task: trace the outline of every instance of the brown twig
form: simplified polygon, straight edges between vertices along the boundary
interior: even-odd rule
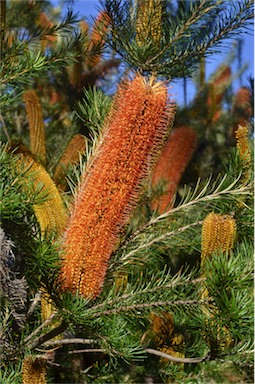
[[[41,297],[41,295],[38,291],[35,296],[28,310],[27,315],[27,319],[32,315],[37,305],[40,301]]]
[[[24,340],[24,345],[29,344],[29,341],[36,335],[45,327],[53,320],[56,314],[57,313],[53,313],[50,317],[43,322],[43,324],[42,324],[33,332]]]
[[[60,325],[49,332],[35,339],[30,345],[30,349],[33,349],[44,343],[49,340],[59,335],[65,331],[67,327],[68,326],[66,322],[62,322]]]
[[[6,127],[4,120],[2,116],[2,114],[0,114],[0,122],[2,123],[3,129],[8,141],[10,142],[11,140]]]
[[[67,339],[53,340],[47,341],[43,343],[43,346],[62,345],[71,344],[92,344],[96,342],[96,340],[92,339],[74,338],[69,338],[71,339]]]
[[[118,313],[122,312],[126,312],[144,308],[163,307],[167,306],[194,305],[205,305],[211,303],[211,302],[210,298],[206,300],[187,300],[165,301],[158,301],[150,303],[142,303],[126,306],[121,306],[121,307],[103,311],[99,314],[98,312],[91,316],[94,318],[103,315],[109,315]]]
[[[161,286],[154,287],[150,289],[147,288],[141,292],[138,292],[139,295],[145,291],[146,293],[147,294],[152,292],[153,293],[156,291],[165,289],[165,290],[174,288],[175,287],[181,285],[187,284],[187,281],[183,282],[177,281],[175,281],[168,284]],[[135,295],[132,291],[131,293],[124,294],[114,299],[107,301],[107,305],[113,305],[114,303],[123,302],[129,298],[129,297],[133,297]],[[207,281],[205,277],[199,277],[188,282],[188,284],[196,284]],[[105,303],[101,303],[95,306],[94,305],[93,310],[97,310],[105,306]]]
[[[201,358],[179,358],[165,353],[154,349],[148,348],[146,348],[145,351],[150,354],[156,355],[174,362],[181,363],[185,363],[187,364],[191,363],[193,364],[203,362],[209,360],[210,356],[209,354]]]
[[[88,349],[76,350],[70,351],[67,353],[71,355],[72,354],[87,353],[105,353],[105,351],[103,349],[99,348],[97,349]]]

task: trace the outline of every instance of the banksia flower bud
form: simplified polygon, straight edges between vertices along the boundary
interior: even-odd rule
[[[239,153],[243,168],[243,175],[242,179],[244,182],[248,182],[250,178],[251,170],[251,155],[248,138],[248,128],[245,126],[238,125],[238,128],[235,133],[237,142],[237,149]]]
[[[34,358],[31,356],[29,356],[24,359],[22,366],[22,383],[25,384],[47,384],[46,377],[46,359],[38,357]]]
[[[116,248],[119,242],[121,232],[138,200],[143,180],[148,174],[150,165],[162,144],[176,108],[168,102],[167,87],[161,82],[156,82],[152,79],[148,82],[141,76],[137,76],[133,81],[123,84],[119,89],[116,96],[107,122],[104,128],[103,137],[82,180],[81,188],[76,199],[72,215],[64,235],[63,246],[62,275],[62,285],[64,290],[76,292],[90,298],[96,298],[101,292],[107,268],[107,264],[112,253]]]
[[[156,186],[161,182],[165,182],[166,184],[162,195],[156,198],[152,202],[152,208],[157,209],[161,213],[170,208],[174,196],[179,182],[195,150],[197,142],[197,136],[194,130],[188,127],[183,126],[172,132],[165,146],[162,151],[152,175],[152,187]]]
[[[34,90],[27,90],[23,96],[25,103],[28,120],[29,124],[30,144],[30,149],[33,155],[37,157],[44,165],[46,161],[46,153],[45,134],[43,117],[41,105],[39,99]]]
[[[220,215],[213,212],[208,214],[203,223],[202,230],[202,265],[206,257],[210,257],[214,252],[228,252],[233,249],[234,243],[236,236],[236,224],[234,219],[229,215]]]
[[[79,134],[75,134],[68,144],[62,156],[59,161],[54,173],[53,179],[56,184],[57,184],[58,188],[64,191],[66,188],[66,183],[65,178],[67,167],[71,164],[78,164],[79,162],[80,154],[84,153],[86,149],[86,144],[85,137]]]
[[[139,46],[143,46],[151,37],[155,43],[159,43],[161,36],[161,26],[162,8],[162,4],[161,0],[138,0],[137,9],[136,32],[136,41]]]

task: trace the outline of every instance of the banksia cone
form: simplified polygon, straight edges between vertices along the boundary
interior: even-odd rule
[[[251,163],[252,163],[251,159],[251,155],[248,138],[248,127],[239,125],[238,128],[235,133],[237,142],[237,149],[239,153],[243,168],[242,178],[243,182],[248,182],[250,178],[251,172]]]
[[[139,46],[142,46],[148,42],[152,38],[155,43],[159,43],[161,36],[161,26],[162,8],[162,4],[161,0],[138,0],[137,7],[136,33],[136,41]]]
[[[30,149],[33,155],[37,157],[44,165],[46,161],[46,154],[45,133],[44,124],[42,110],[41,105],[39,99],[34,90],[27,90],[23,96],[25,103],[28,120],[29,124],[30,144]]]
[[[235,221],[231,216],[227,215],[220,215],[213,212],[208,214],[203,223],[202,232],[202,265],[206,257],[210,257],[214,252],[228,252],[232,250],[236,236],[236,225]]]
[[[169,103],[166,86],[162,82],[146,81],[142,76],[137,76],[133,81],[123,84],[119,89],[116,95],[110,115],[104,129],[103,137],[82,180],[82,184],[76,200],[72,215],[64,235],[63,245],[62,282],[63,289],[76,292],[90,298],[96,298],[101,292],[107,268],[107,264],[112,253],[116,248],[119,242],[120,234],[139,198],[142,181],[148,174],[150,165],[162,144],[175,111],[175,106]]]
[[[62,156],[59,161],[54,173],[53,179],[56,184],[58,188],[64,191],[66,188],[67,182],[66,184],[65,178],[67,167],[71,164],[79,164],[80,154],[84,153],[86,149],[86,144],[85,137],[79,134],[75,134],[68,144]]]
[[[182,175],[192,156],[196,147],[197,141],[197,135],[191,128],[183,126],[184,127],[177,128],[170,136],[165,146],[162,151],[152,175],[152,187],[156,186],[161,182],[165,182],[165,189],[162,195],[156,198],[152,202],[152,208],[157,209],[161,213],[171,208],[171,204]]]
[[[24,359],[22,366],[22,383],[25,384],[47,384],[46,377],[46,361],[44,358],[40,358],[38,357],[34,358],[31,356],[29,356]]]

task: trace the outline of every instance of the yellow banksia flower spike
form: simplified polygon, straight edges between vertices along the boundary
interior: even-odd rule
[[[211,257],[212,254],[218,252],[229,253],[233,249],[236,236],[236,223],[233,217],[229,215],[220,215],[213,212],[208,214],[203,223],[202,230],[202,244],[201,263],[202,269],[206,258]],[[222,350],[231,345],[233,341],[227,327],[223,326],[221,330],[219,326],[214,336],[210,335],[207,340],[211,347],[212,352],[215,348]],[[208,316],[207,323],[209,328],[215,324],[215,316],[217,316],[217,309],[215,314],[211,313],[206,307],[203,312]],[[208,298],[208,291],[206,285],[202,291],[201,299],[205,299]]]
[[[136,42],[139,46],[143,46],[151,37],[155,43],[159,43],[161,36],[161,29],[162,7],[162,0],[138,0],[137,5],[136,33]]]
[[[50,297],[46,289],[45,288],[41,288],[41,307],[42,317],[43,321],[44,321],[49,318],[52,314],[52,305]]]
[[[185,343],[184,337],[182,334],[175,332],[174,316],[170,313],[164,312],[159,315],[152,313],[150,317],[150,327],[142,338],[142,342],[148,343],[148,342],[152,341],[160,351],[176,357],[185,357],[184,349]],[[161,358],[161,363],[169,363],[169,359]]]
[[[84,153],[86,149],[86,144],[85,137],[80,134],[75,134],[69,142],[65,150],[58,163],[53,176],[53,179],[59,189],[65,191],[67,184],[65,178],[67,167],[71,164],[79,164],[80,154]]]
[[[46,359],[44,358],[28,356],[23,360],[22,369],[22,384],[47,384],[46,377]]]
[[[38,96],[34,90],[28,90],[24,93],[23,97],[25,104],[29,125],[30,145],[30,149],[33,155],[44,164],[46,163],[46,152],[45,135],[45,131],[42,110],[40,102]]]
[[[166,209],[170,209],[173,199],[182,176],[195,150],[197,143],[197,136],[195,131],[191,128],[184,126],[182,126],[173,131],[163,149],[152,174],[152,187],[156,187],[161,182],[165,182],[163,194],[158,197],[155,197],[152,202],[152,209],[157,209],[159,213],[163,213]]]
[[[64,228],[66,224],[67,218],[67,213],[63,201],[57,188],[55,184],[50,176],[45,169],[39,163],[30,160],[31,164],[31,167],[28,173],[32,175],[35,188],[41,184],[43,185],[42,190],[47,194],[46,201],[40,204],[35,204],[33,208],[34,208],[35,215],[39,223],[42,233],[49,231],[61,232]]]
[[[235,220],[232,216],[228,215],[220,215],[213,212],[207,215],[203,223],[202,230],[202,265],[204,259],[211,256],[214,252],[230,252],[233,248],[236,236],[236,224]]]
[[[167,312],[163,312],[160,317],[158,314],[157,316],[154,312],[151,316],[151,328],[153,336],[153,340],[158,347],[162,347],[165,344],[172,334],[174,330],[174,320],[173,315]]]
[[[59,235],[65,228],[67,220],[67,212],[60,194],[52,179],[43,166],[37,162],[29,155],[22,155],[24,162],[29,167],[26,173],[28,177],[28,185],[31,179],[31,188],[35,191],[38,187],[42,186],[42,192],[46,192],[46,200],[39,204],[34,204],[33,209],[43,235],[47,232],[54,232]],[[56,310],[54,304],[46,290],[42,287],[41,292],[41,307],[43,322]]]
[[[22,167],[21,169],[26,177],[24,188],[33,193],[37,191],[43,192],[43,199],[45,191],[45,200],[40,204],[34,204],[33,209],[43,235],[46,231],[60,233],[65,228],[67,220],[67,211],[60,193],[51,177],[43,166],[35,160],[29,151],[24,146],[20,145],[15,149],[21,156],[20,160],[17,164],[18,167]]]
[[[112,109],[103,130],[103,137],[82,179],[80,190],[77,196],[72,214],[65,232],[63,241],[62,278],[62,284],[63,290],[68,290],[74,293],[78,291],[82,295],[89,298],[96,298],[101,292],[107,269],[107,264],[112,254],[118,245],[123,227],[130,218],[133,209],[138,202],[143,180],[148,175],[150,167],[163,143],[165,137],[175,113],[175,106],[168,99],[167,88],[163,82],[157,82],[152,78],[148,81],[139,75],[133,80],[122,84],[119,88],[114,100]]]

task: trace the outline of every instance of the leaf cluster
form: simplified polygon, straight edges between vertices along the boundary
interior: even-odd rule
[[[141,46],[136,42],[136,20],[138,8],[138,1],[135,7],[131,1],[112,0],[104,0],[103,5],[111,21],[111,30],[108,39],[108,43],[122,58],[128,66],[135,68],[143,74],[152,73],[171,79],[190,75],[203,56],[215,53],[224,39],[234,37],[240,27],[249,28],[253,15],[253,5],[251,0],[244,0],[236,2],[231,1],[199,0],[187,2],[183,1],[178,1],[175,8],[171,2],[163,2],[163,9],[161,18],[162,26],[162,31],[159,43],[154,43],[152,37]],[[152,21],[148,18],[146,27],[150,30]]]

